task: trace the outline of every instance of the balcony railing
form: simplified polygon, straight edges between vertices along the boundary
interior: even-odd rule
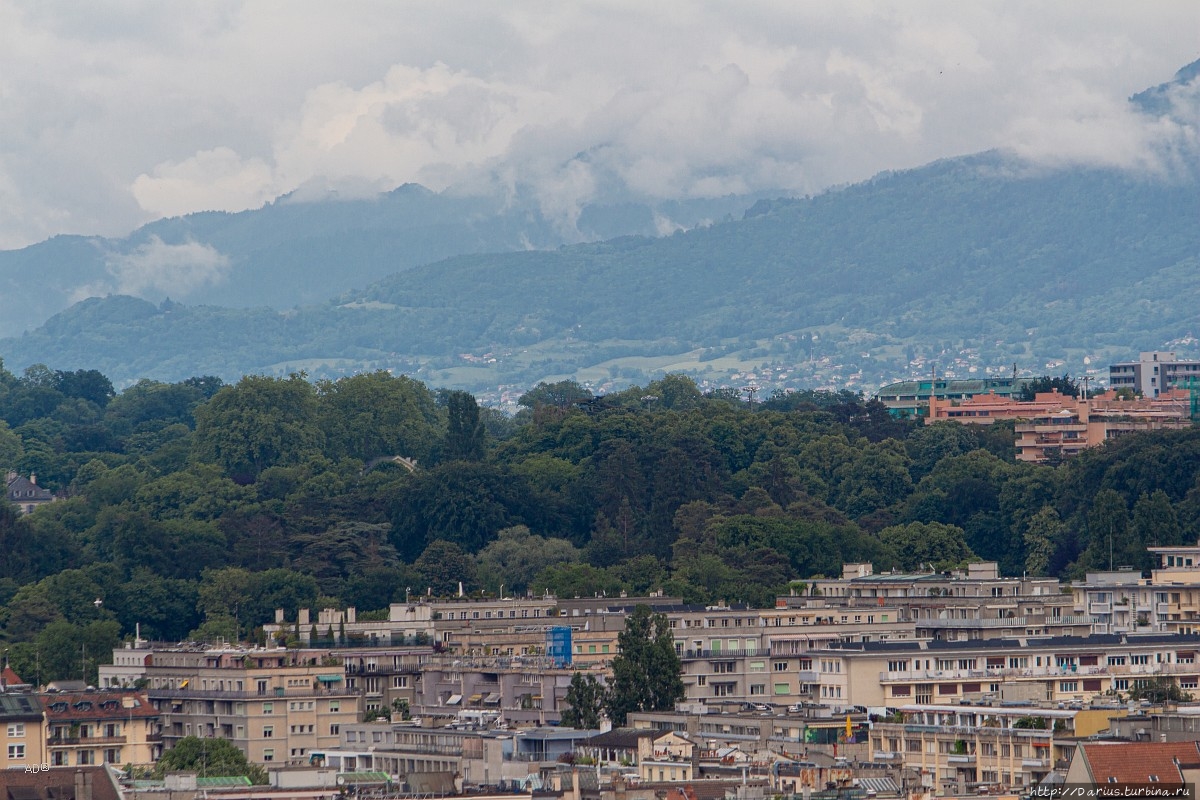
[[[310,686],[300,687],[289,687],[285,689],[269,689],[265,691],[244,691],[193,689],[189,687],[184,689],[151,688],[146,691],[150,699],[187,699],[194,700],[217,699],[242,700],[285,700],[318,696],[322,697],[329,696],[337,697],[356,696],[360,693],[357,689],[346,688],[342,683],[337,688],[315,687]]]
[[[125,744],[128,738],[124,736],[112,736],[108,737],[92,736],[77,736],[52,736],[47,740],[48,746],[70,746],[79,745],[96,746],[112,744]]]

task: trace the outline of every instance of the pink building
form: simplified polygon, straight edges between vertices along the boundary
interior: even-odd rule
[[[1033,401],[1021,401],[993,394],[979,395],[959,402],[930,398],[928,421],[950,420],[966,424],[991,424],[998,420],[1016,420],[1017,458],[1022,461],[1041,462],[1069,456],[1128,432],[1184,428],[1190,425],[1190,393],[1185,390],[1168,390],[1153,398],[1120,399],[1113,390],[1086,400],[1056,392],[1038,393]]]

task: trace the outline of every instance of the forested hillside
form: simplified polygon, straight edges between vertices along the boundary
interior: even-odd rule
[[[797,580],[839,573],[842,562],[870,560],[881,568],[949,567],[977,557],[999,561],[1003,572],[1068,576],[1111,564],[1148,567],[1144,546],[1195,541],[1200,534],[1200,431],[1130,435],[1054,468],[1014,463],[1011,429],[903,423],[855,394],[791,393],[748,406],[733,393],[701,394],[690,379],[676,375],[597,400],[571,382],[537,386],[522,399],[523,411],[513,419],[480,408],[466,392],[434,391],[412,379],[375,372],[333,382],[247,377],[230,386],[205,376],[174,383],[141,382],[117,394],[106,376],[96,370],[58,371],[38,366],[19,376],[0,370],[0,464],[65,497],[23,517],[7,506],[0,514],[0,629],[13,666],[26,678],[77,677],[83,651],[91,667],[138,624],[147,638],[251,637],[276,609],[352,605],[367,613],[413,592],[453,593],[461,580],[467,591],[554,592],[562,596],[661,589],[694,601],[744,601],[765,606]],[[416,459],[415,471],[381,457]]]
[[[544,214],[535,198],[508,195],[477,196],[436,193],[413,183],[372,198],[315,198],[283,197],[259,209],[236,213],[204,212],[153,222],[120,239],[65,235],[16,251],[0,251],[0,337],[32,330],[79,299],[125,293],[157,304],[167,297],[193,304],[285,310],[297,305],[314,304],[409,268],[462,254],[557,247],[564,244],[631,234],[654,235],[663,227],[690,227],[712,220],[741,215],[760,195],[646,203],[597,200],[582,207],[571,222]]]
[[[543,378],[592,372],[605,378],[645,381],[638,359],[678,355],[695,373],[801,363],[823,355],[868,386],[905,373],[916,355],[951,361],[968,348],[982,365],[1041,365],[1061,359],[1076,374],[1085,364],[1119,360],[1195,333],[1194,310],[1200,302],[1200,195],[1191,183],[1092,169],[1040,170],[994,153],[942,162],[805,199],[760,203],[742,218],[657,239],[630,237],[548,251],[464,256],[408,270],[330,303],[287,312],[152,304],[127,298],[86,301],[22,338],[0,341],[0,351],[15,368],[38,362],[99,369],[121,384],[144,376],[176,381],[198,371],[232,380],[245,373],[285,374],[295,368],[326,376],[380,368],[408,372],[438,385],[478,388],[503,384],[533,385]]]

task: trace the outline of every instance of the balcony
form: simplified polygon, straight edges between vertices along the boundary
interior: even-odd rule
[[[1093,602],[1088,604],[1088,612],[1093,615],[1104,614],[1111,614],[1113,609],[1112,603],[1105,603]]]
[[[973,754],[953,754],[948,756],[947,761],[951,764],[974,764],[976,761],[976,756]]]
[[[124,736],[116,736],[106,737],[90,736],[86,737],[80,736],[60,736],[56,737],[50,737],[47,741],[48,745],[53,747],[58,746],[98,746],[114,744],[125,744],[128,738]]]
[[[967,629],[980,628],[996,628],[1025,627],[1028,623],[1028,619],[1024,617],[1006,618],[951,619],[919,619],[916,624],[917,628]]]
[[[254,691],[245,691],[185,689],[148,688],[147,693],[152,700],[163,699],[195,700],[218,699],[241,700],[270,700],[318,697],[350,697],[359,695],[358,690],[347,688],[333,688],[305,686],[274,689],[262,692]]]

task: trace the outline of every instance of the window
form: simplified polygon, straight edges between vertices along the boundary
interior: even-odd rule
[[[750,695],[765,695],[765,684],[750,684]]]
[[[1130,655],[1130,664],[1135,665],[1145,665],[1149,663],[1149,658],[1148,654],[1143,654],[1139,655]]]
[[[273,703],[267,702],[262,703],[262,715],[273,715]]]
[[[335,736],[340,735],[340,724],[330,724],[330,735]]]
[[[121,757],[121,750],[116,748],[105,750],[104,757],[106,762],[110,764],[120,764],[122,760]]]
[[[1060,681],[1059,688],[1059,692],[1077,692],[1079,685],[1078,681]]]
[[[786,683],[775,683],[773,689],[774,687],[774,695],[786,695],[790,693],[790,684]]]
[[[8,747],[8,760],[25,760],[25,744],[10,744]]]
[[[908,660],[890,660],[888,663],[888,672],[904,672],[908,671]]]
[[[706,686],[706,675],[699,675],[697,678],[697,686]]]
[[[273,726],[267,726],[263,728],[263,738],[273,738]]]
[[[1112,683],[1112,687],[1114,690],[1125,691],[1129,689],[1129,680],[1124,678],[1113,679]]]
[[[270,762],[274,760],[274,749],[265,749],[263,752],[263,760],[266,762]]]
[[[781,672],[787,671],[788,667],[788,662],[784,661],[777,661],[779,662],[774,662],[773,667],[774,671]]]
[[[93,765],[95,762],[95,756],[94,751],[88,750],[83,750],[78,752],[77,757],[77,765]]]
[[[330,700],[329,703],[329,711],[336,713],[340,711],[340,701],[336,700]]]
[[[24,723],[10,723],[7,727],[7,736],[10,738],[25,738],[25,727]]]

